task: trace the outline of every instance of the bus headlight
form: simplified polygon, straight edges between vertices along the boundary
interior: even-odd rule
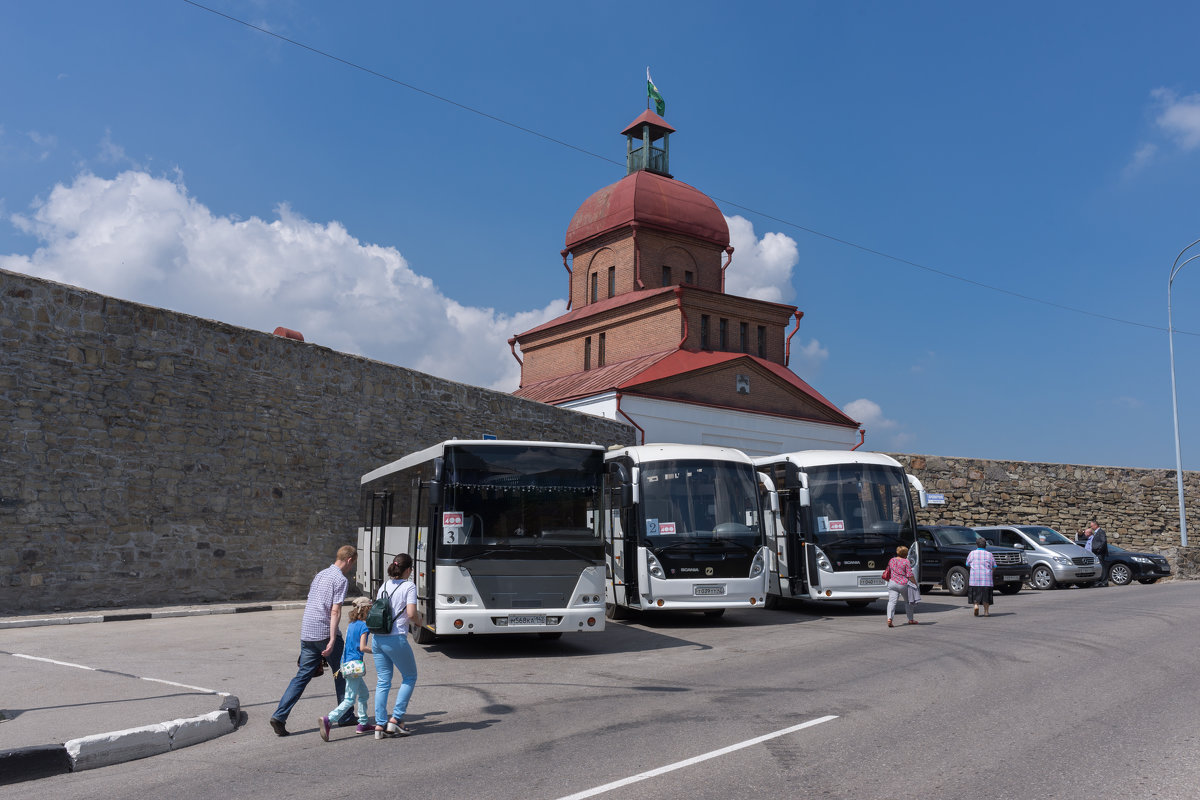
[[[818,547],[814,545],[815,556],[817,565],[820,570],[831,573],[834,571],[831,562],[823,551]]]
[[[749,578],[755,578],[763,574],[765,567],[765,562],[762,549],[755,556],[750,567]]]
[[[665,579],[665,572],[655,555],[651,553],[647,553],[647,566],[650,576],[659,579]]]

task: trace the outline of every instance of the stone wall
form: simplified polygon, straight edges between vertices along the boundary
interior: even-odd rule
[[[416,449],[450,438],[477,438],[485,432],[505,438],[633,443],[634,430],[623,423],[552,407],[305,343],[112,298],[19,274],[0,272],[0,612],[304,597],[313,572],[331,563],[336,548],[355,539],[359,476]]]
[[[1158,552],[1167,556],[1175,571],[1186,577],[1197,577],[1200,564],[1200,548],[1194,547],[1200,534],[1200,473],[1184,471],[1185,503],[1188,512],[1189,548],[1181,548],[1176,477],[1175,470],[1073,465],[893,454],[930,492],[945,494],[945,504],[917,510],[919,524],[941,523],[974,526],[1000,524],[1044,524],[1071,538],[1093,517],[1107,532],[1110,542],[1126,549]]]

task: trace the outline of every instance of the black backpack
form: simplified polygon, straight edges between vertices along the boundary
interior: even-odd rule
[[[383,594],[372,603],[365,619],[366,628],[373,634],[391,634],[394,623],[393,611],[391,604],[391,597],[395,590],[393,592]]]

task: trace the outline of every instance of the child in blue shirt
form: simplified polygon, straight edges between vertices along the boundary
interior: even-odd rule
[[[328,743],[331,725],[330,720],[339,720],[353,705],[358,719],[356,734],[364,734],[373,731],[373,726],[368,725],[367,713],[369,692],[364,679],[364,653],[371,652],[368,642],[369,633],[365,620],[370,608],[371,600],[365,596],[354,600],[351,608],[340,670],[346,682],[344,698],[341,704],[327,715],[318,719],[318,731],[322,739]]]

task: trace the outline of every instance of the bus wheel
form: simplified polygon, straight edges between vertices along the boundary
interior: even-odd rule
[[[768,593],[765,597],[763,605],[767,609],[772,610],[780,608],[781,604],[780,596],[771,594]]]
[[[605,615],[608,619],[616,621],[625,620],[630,618],[632,614],[628,608],[616,604],[606,603],[605,610]]]
[[[436,635],[423,626],[416,626],[412,632],[412,637],[415,642],[422,645],[431,644],[436,640]]]
[[[724,614],[726,609],[721,608],[719,609],[714,609],[706,610],[702,613],[707,617],[712,618],[719,618]]]
[[[547,640],[554,640],[559,639],[563,635],[561,631],[545,631],[538,633],[539,638]]]

